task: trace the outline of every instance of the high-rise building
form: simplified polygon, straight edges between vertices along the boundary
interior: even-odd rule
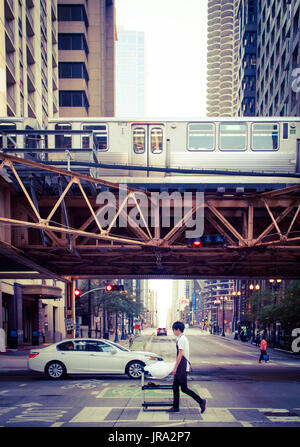
[[[144,32],[140,31],[136,31],[126,30],[119,26],[118,31],[118,39],[116,43],[116,115],[119,117],[131,116],[132,117],[144,117],[144,85],[145,77],[144,54]]]
[[[0,104],[0,116],[15,116],[36,118],[41,127],[46,127],[48,118],[68,116],[75,117],[98,116],[114,116],[115,112],[114,74],[115,22],[114,1],[108,0],[2,0],[0,8],[0,71],[1,75]]]
[[[20,116],[36,118],[41,126],[45,124],[49,116],[54,117],[58,116],[58,61],[57,38],[57,6],[55,0],[50,1],[42,0],[37,1],[29,0],[2,0],[0,8],[0,71],[1,75],[0,104],[0,116]]]
[[[207,116],[232,116],[236,107],[234,91],[236,91],[237,83],[237,52],[239,35],[238,32],[238,21],[236,13],[238,2],[237,0],[208,0],[208,29],[207,52]]]
[[[115,79],[114,70],[115,58],[114,54],[115,28],[115,8],[113,0],[83,0],[79,1],[69,0],[58,0],[58,28],[59,70],[59,113],[60,117],[66,116],[71,117],[80,117],[115,116],[115,98],[114,89]]]
[[[263,116],[300,116],[300,89],[299,84],[300,70],[300,0],[258,0],[257,37],[257,68],[256,115]]]
[[[250,0],[244,1],[240,0],[238,6],[237,13],[239,24],[239,36],[237,58],[237,88],[235,92],[235,101],[236,107],[235,111],[238,116],[255,116],[256,106],[255,108],[256,93],[257,41],[257,0]]]
[[[300,0],[208,0],[208,42],[207,103],[207,116],[300,116],[300,19],[299,15],[300,5]]]

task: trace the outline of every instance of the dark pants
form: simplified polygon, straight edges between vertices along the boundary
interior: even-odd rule
[[[179,406],[180,394],[179,388],[181,387],[181,391],[193,398],[199,405],[203,403],[203,399],[193,391],[187,387],[187,380],[186,373],[184,378],[182,374],[181,374],[180,378],[176,377],[176,375],[175,374],[173,385],[173,407],[178,410]]]
[[[260,359],[259,357],[259,362],[260,362],[264,359],[264,355],[268,354],[267,353],[266,350],[261,350]]]

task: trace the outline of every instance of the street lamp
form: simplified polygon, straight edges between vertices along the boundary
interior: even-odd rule
[[[219,314],[218,316],[219,312],[219,306],[221,303],[222,302],[218,299],[214,300],[214,305],[216,306],[217,310],[217,333],[219,333]]]
[[[233,291],[232,294],[234,298],[234,328],[235,334],[234,339],[238,339],[237,331],[237,327],[238,311],[238,306],[239,298],[241,295],[241,291]]]
[[[222,332],[222,336],[225,336],[225,301],[227,301],[227,296],[224,296],[220,297],[220,299],[221,300],[223,304],[222,303],[222,308],[223,312],[222,313],[223,319]]]

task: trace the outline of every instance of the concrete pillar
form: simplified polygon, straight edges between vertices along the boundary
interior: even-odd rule
[[[19,345],[23,343],[23,300],[22,285],[14,282],[14,294],[11,299],[9,305],[9,324],[7,340],[8,347],[13,348],[18,348]]]

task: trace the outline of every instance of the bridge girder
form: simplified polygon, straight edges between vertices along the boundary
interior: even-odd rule
[[[108,278],[112,277],[177,278],[245,278],[249,277],[264,278],[268,277],[297,278],[300,272],[300,184],[270,190],[265,192],[243,191],[238,194],[230,190],[220,196],[219,191],[204,192],[203,201],[198,200],[197,191],[189,189],[189,193],[180,204],[176,199],[166,202],[159,200],[159,192],[134,188],[47,165],[31,160],[0,154],[0,170],[5,169],[9,176],[12,205],[10,215],[1,212],[0,223],[11,229],[11,240],[1,240],[5,247],[5,256],[12,260],[17,252],[20,259],[37,267],[41,274],[62,277]],[[201,208],[203,212],[204,235],[220,234],[225,242],[221,245],[203,246],[199,249],[193,249],[185,233]],[[35,178],[42,172],[45,177],[52,175],[52,181],[46,185],[39,185],[37,194]],[[110,202],[99,204],[98,195],[109,191]],[[112,213],[106,227],[102,225],[100,217]],[[170,211],[170,225],[164,226],[162,217]],[[21,170],[25,167],[30,169],[30,176]]]

